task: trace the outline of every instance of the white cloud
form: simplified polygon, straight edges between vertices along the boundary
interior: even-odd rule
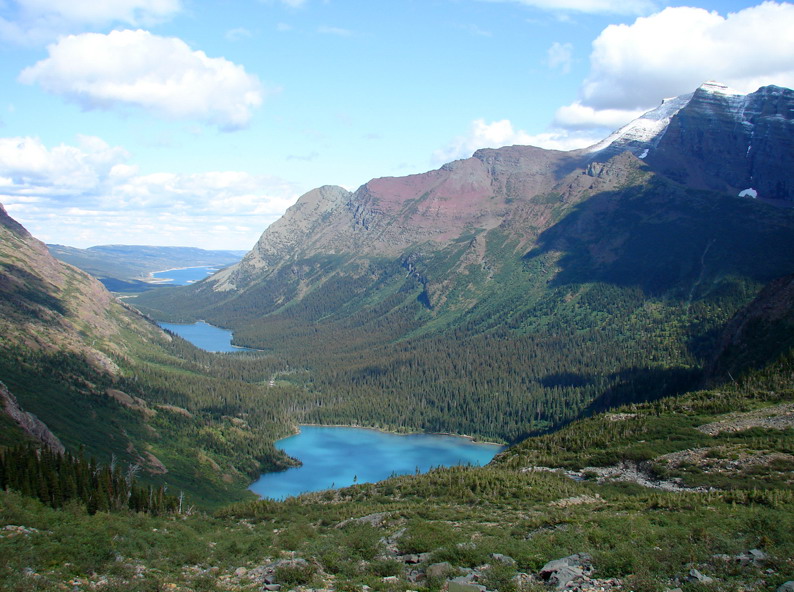
[[[337,27],[327,26],[323,25],[318,27],[317,30],[319,33],[333,35],[343,37],[349,37],[353,35],[353,33],[351,30]]]
[[[561,107],[557,111],[555,115],[555,124],[567,129],[605,128],[616,129],[642,115],[647,110],[603,109],[597,110],[578,101],[570,105]]]
[[[639,18],[631,25],[612,25],[606,28],[593,43],[590,72],[582,86],[580,101],[560,110],[557,121],[561,124],[577,110],[581,116],[584,108],[592,109],[592,124],[609,117],[602,111],[609,110],[629,112],[653,108],[664,98],[691,92],[706,80],[716,80],[744,92],[750,92],[765,84],[794,87],[794,4],[765,2],[756,6],[723,16],[700,8],[684,7],[669,8],[647,17]]]
[[[124,149],[110,146],[98,137],[80,137],[76,146],[59,145],[50,149],[35,137],[0,138],[0,202],[36,236],[42,240],[83,247],[108,243],[183,245],[202,246],[208,248],[250,248],[267,225],[282,215],[298,196],[298,188],[283,179],[234,171],[220,171],[192,174],[162,173],[140,174]],[[227,227],[226,233],[217,229]]]
[[[547,64],[550,69],[558,69],[564,74],[569,74],[573,59],[573,45],[570,43],[564,43],[554,42],[547,51]]]
[[[0,37],[16,43],[29,44],[37,44],[52,41],[60,35],[82,31],[87,27],[105,26],[115,23],[121,23],[134,26],[149,25],[167,20],[182,10],[181,0],[103,0],[99,3],[95,0],[13,0],[7,3],[6,10],[11,18],[0,18]]]
[[[203,52],[193,50],[181,39],[157,36],[142,30],[122,30],[104,34],[89,33],[65,37],[49,47],[49,57],[22,71],[19,78],[22,83],[39,84],[45,91],[62,95],[88,109],[108,109],[121,106],[134,106],[147,109],[167,118],[191,118],[213,124],[227,130],[243,128],[249,123],[253,110],[262,104],[264,90],[258,78],[247,73],[244,68],[223,58],[210,58]]]
[[[650,0],[485,0],[492,2],[511,2],[542,10],[553,12],[576,12],[593,14],[597,13],[618,14],[645,14],[654,9],[655,3]]]
[[[252,37],[251,31],[243,27],[238,27],[227,31],[224,36],[228,41],[235,42]]]
[[[483,119],[479,119],[472,122],[468,133],[455,139],[446,147],[434,152],[432,159],[433,164],[441,164],[462,158],[468,158],[477,150],[483,148],[497,148],[510,145],[529,145],[556,150],[571,150],[592,145],[603,138],[586,131],[577,131],[562,129],[553,129],[543,133],[533,135],[521,130],[516,130],[508,119],[487,123]]]

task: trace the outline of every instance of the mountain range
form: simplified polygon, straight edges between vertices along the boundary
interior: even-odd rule
[[[511,441],[617,402],[666,396],[697,385],[719,351],[719,336],[733,315],[769,282],[794,270],[794,196],[791,185],[794,91],[772,86],[744,95],[709,82],[690,94],[667,101],[591,148],[563,153],[524,145],[480,150],[471,157],[420,175],[374,179],[352,192],[330,185],[308,192],[266,231],[242,261],[191,287],[138,297],[134,305],[158,318],[183,321],[203,319],[234,330],[237,344],[268,350],[294,368],[309,369],[319,404],[304,411],[306,420],[340,422],[351,417],[362,423],[464,433]],[[450,399],[455,401],[456,414],[448,413]]]
[[[155,272],[187,267],[207,266],[221,268],[238,262],[246,251],[212,251],[189,247],[164,247],[137,245],[101,245],[83,249],[53,244],[46,245],[51,254],[60,260],[75,266],[99,279],[110,290],[116,292],[137,292],[151,289],[158,285],[146,281]]]
[[[352,193],[330,185],[307,193],[269,229],[240,263],[191,286],[166,288],[118,301],[90,275],[53,257],[47,248],[0,208],[0,588],[14,590],[110,589],[131,590],[408,590],[460,592],[557,590],[791,590],[794,585],[794,389],[794,211],[790,207],[792,91],[769,86],[746,96],[709,83],[688,96],[672,99],[590,149],[567,153],[520,146],[486,150],[423,175],[373,180]],[[295,464],[272,444],[304,422],[469,434],[512,444],[487,467],[454,467],[275,502],[255,499],[245,488],[255,476]],[[231,355],[209,354],[160,329],[151,318],[187,321],[202,318],[235,330],[236,340],[263,350]]]

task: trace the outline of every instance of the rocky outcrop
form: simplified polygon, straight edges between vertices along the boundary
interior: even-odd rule
[[[55,435],[50,430],[47,425],[31,413],[23,410],[15,397],[1,381],[0,384],[0,399],[4,412],[27,434],[52,450],[61,454],[65,452],[65,447]]]

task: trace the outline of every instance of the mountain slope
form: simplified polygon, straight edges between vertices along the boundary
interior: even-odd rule
[[[167,484],[205,505],[246,497],[245,486],[263,470],[287,466],[292,462],[272,447],[273,438],[290,430],[287,416],[281,410],[282,389],[265,389],[237,378],[247,370],[242,366],[231,371],[220,362],[213,368],[214,357],[164,333],[156,325],[114,299],[96,279],[53,258],[44,244],[33,237],[0,207],[0,359],[2,447],[29,440],[59,449],[58,441],[73,454],[82,449],[103,463],[116,462],[139,466],[144,482]],[[257,372],[272,372],[269,361],[251,361],[258,366]],[[239,417],[243,413],[251,425]]]

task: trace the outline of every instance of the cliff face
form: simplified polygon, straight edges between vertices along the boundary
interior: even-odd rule
[[[748,95],[736,94],[725,87],[712,84],[703,86],[696,91],[689,102],[672,118],[656,148],[649,151],[646,160],[654,169],[677,181],[693,187],[738,193],[750,189],[761,199],[794,203],[794,182],[790,173],[794,168],[794,91],[770,85]]]

